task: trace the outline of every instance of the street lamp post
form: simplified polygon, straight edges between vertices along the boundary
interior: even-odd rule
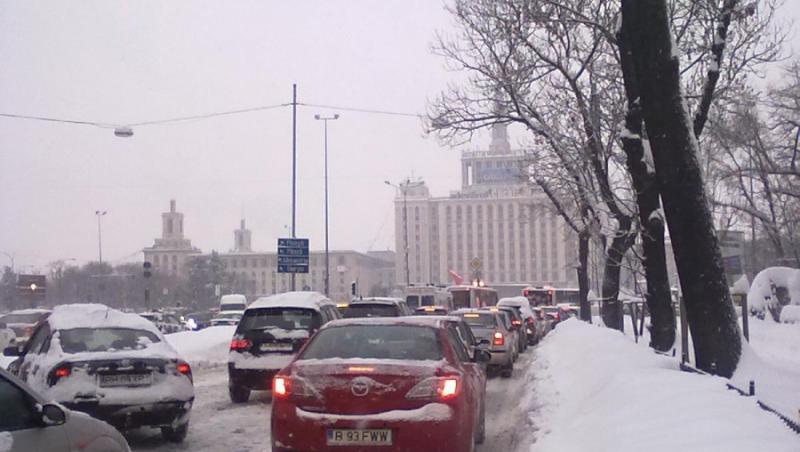
[[[98,235],[98,245],[99,259],[99,263],[103,263],[102,254],[102,246],[101,223],[101,217],[106,215],[108,211],[97,210],[95,213],[97,217]]]
[[[314,115],[316,120],[322,120],[324,123],[324,200],[325,234],[325,265],[324,288],[325,295],[329,297],[330,280],[329,269],[330,271],[329,256],[329,244],[328,193],[328,138],[327,140],[328,121],[339,119],[339,114],[335,114],[331,116]]]
[[[389,181],[384,181],[385,184],[393,187],[401,191],[403,195],[403,214],[404,236],[404,242],[406,286],[410,286],[410,275],[409,256],[408,233],[407,199],[407,190],[410,180],[405,181],[406,188],[402,187],[403,183],[401,182],[400,186],[394,184]]]

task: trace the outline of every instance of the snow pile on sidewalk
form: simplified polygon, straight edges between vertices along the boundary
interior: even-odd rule
[[[789,430],[778,418],[760,409],[753,398],[741,396],[725,387],[726,380],[681,372],[674,358],[657,355],[645,347],[637,346],[619,332],[586,324],[573,319],[559,325],[542,343],[532,366],[526,371],[535,374],[534,397],[530,399],[531,421],[537,429],[537,440],[529,450],[539,452],[583,452],[587,451],[642,452],[706,451],[743,452],[766,450],[777,452],[800,451],[800,438]]]
[[[237,326],[213,326],[197,331],[186,331],[166,335],[167,340],[178,352],[181,357],[186,360],[194,367],[210,367],[227,363],[230,342]]]

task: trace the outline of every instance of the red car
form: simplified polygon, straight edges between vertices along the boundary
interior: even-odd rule
[[[271,431],[273,451],[361,451],[366,450],[467,452],[483,441],[485,430],[484,404],[486,377],[482,366],[490,357],[485,351],[467,345],[458,331],[458,319],[443,317],[397,317],[350,319],[333,321],[318,331],[290,364],[273,378]]]

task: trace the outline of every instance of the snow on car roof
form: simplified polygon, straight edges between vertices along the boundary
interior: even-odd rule
[[[400,317],[374,317],[360,318],[340,319],[329,322],[325,327],[331,327],[357,325],[401,325],[437,327],[443,320],[449,320],[450,316],[402,316]],[[460,320],[456,318],[455,320]]]
[[[359,304],[375,304],[392,305],[396,305],[402,302],[402,300],[396,298],[380,297],[369,297],[367,298],[359,299],[355,299],[350,302],[350,305]]]
[[[149,331],[161,335],[153,323],[137,314],[123,312],[101,304],[68,304],[55,307],[48,320],[52,328],[58,330],[77,328],[90,328],[109,327],[128,328]]]
[[[514,306],[523,305],[529,305],[529,302],[527,298],[523,296],[517,296],[513,297],[508,297],[502,298],[498,301],[497,305],[510,305]]]
[[[277,307],[292,307],[312,309],[319,311],[323,305],[330,305],[336,307],[333,302],[322,294],[317,292],[299,291],[294,292],[288,292],[265,297],[261,297],[248,306],[248,310],[256,308]]]

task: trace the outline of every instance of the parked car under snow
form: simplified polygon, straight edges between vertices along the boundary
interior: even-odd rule
[[[166,341],[162,333],[149,321],[135,314],[126,313],[98,304],[58,305],[47,320],[38,325],[21,353],[14,347],[6,348],[6,354],[20,354],[19,358],[9,366],[10,370],[48,400],[54,400],[73,410],[80,411],[107,422],[122,430],[145,426],[160,427],[165,439],[176,442],[183,441],[188,431],[189,417],[194,398],[191,368]]]

